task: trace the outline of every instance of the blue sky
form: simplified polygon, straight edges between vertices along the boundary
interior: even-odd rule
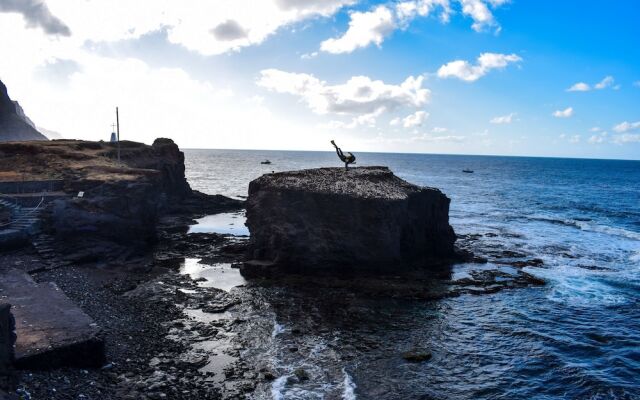
[[[124,137],[147,142],[158,136],[173,137],[182,147],[328,150],[327,141],[334,138],[349,150],[442,153],[553,156],[640,159],[640,29],[637,21],[640,5],[637,1],[432,0],[372,1],[342,0],[235,0],[170,2],[159,0],[117,4],[106,0],[0,0],[0,35],[17,39],[0,43],[1,54],[12,56],[0,59],[0,77],[38,126],[60,132],[63,136],[93,139],[108,138],[115,105],[122,107]]]

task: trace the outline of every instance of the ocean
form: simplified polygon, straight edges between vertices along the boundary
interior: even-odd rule
[[[525,267],[525,271],[545,281],[545,286],[520,288],[481,295],[467,294],[435,300],[378,299],[362,298],[345,303],[326,298],[318,287],[300,291],[280,286],[247,290],[246,295],[256,300],[251,310],[249,348],[242,353],[246,359],[267,363],[280,376],[275,381],[259,385],[254,398],[301,399],[640,399],[640,161],[631,161],[481,156],[357,153],[357,166],[385,165],[403,179],[419,185],[439,188],[451,199],[450,222],[459,236],[475,238],[469,245],[476,254],[490,259],[488,265],[454,265],[453,276],[473,268],[503,268],[492,261],[497,250],[518,253],[525,259],[540,258],[544,265]],[[185,150],[187,179],[193,188],[208,193],[240,198],[247,195],[248,182],[267,172],[341,165],[334,152],[316,152],[215,150]],[[423,363],[408,363],[399,355],[413,348],[428,349],[433,358]],[[289,378],[301,367],[308,373],[309,379],[294,385]],[[259,164],[267,158],[271,165]],[[461,173],[470,168],[474,173]]]

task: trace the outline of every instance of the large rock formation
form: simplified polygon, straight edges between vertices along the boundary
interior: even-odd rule
[[[342,168],[326,168],[267,174],[250,183],[247,204],[247,224],[251,235],[248,268],[272,264],[292,270],[307,271],[322,269],[367,269],[396,270],[404,268],[425,266],[453,256],[455,235],[448,221],[449,199],[437,189],[419,187],[396,177],[387,167],[363,167],[346,170]]]
[[[112,256],[127,255],[116,247],[124,246],[135,253],[153,243],[156,238],[156,224],[161,213],[175,203],[179,203],[192,193],[185,177],[184,155],[171,139],[158,139],[150,146],[140,143],[124,141],[120,143],[120,161],[117,160],[118,148],[113,143],[66,140],[39,142],[17,142],[0,144],[0,180],[29,180],[36,181],[58,179],[63,181],[62,189],[68,196],[54,201],[44,227],[46,232],[59,239],[56,248],[63,253],[77,255],[76,259],[104,259],[106,254]]]
[[[47,140],[46,137],[36,130],[29,118],[24,113],[24,112],[18,103],[11,100],[8,94],[6,86],[0,80],[0,141],[16,141],[39,140]]]

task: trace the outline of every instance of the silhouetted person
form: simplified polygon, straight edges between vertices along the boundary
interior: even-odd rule
[[[341,161],[345,162],[345,169],[348,169],[348,165],[354,163],[355,163],[356,158],[353,154],[349,152],[343,153],[341,149],[335,144],[334,140],[331,140],[332,145],[335,147],[337,154]]]

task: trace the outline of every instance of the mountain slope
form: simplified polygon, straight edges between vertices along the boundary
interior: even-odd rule
[[[18,104],[10,99],[5,85],[0,80],[0,141],[16,141],[39,140],[47,140],[47,138],[35,129]]]

